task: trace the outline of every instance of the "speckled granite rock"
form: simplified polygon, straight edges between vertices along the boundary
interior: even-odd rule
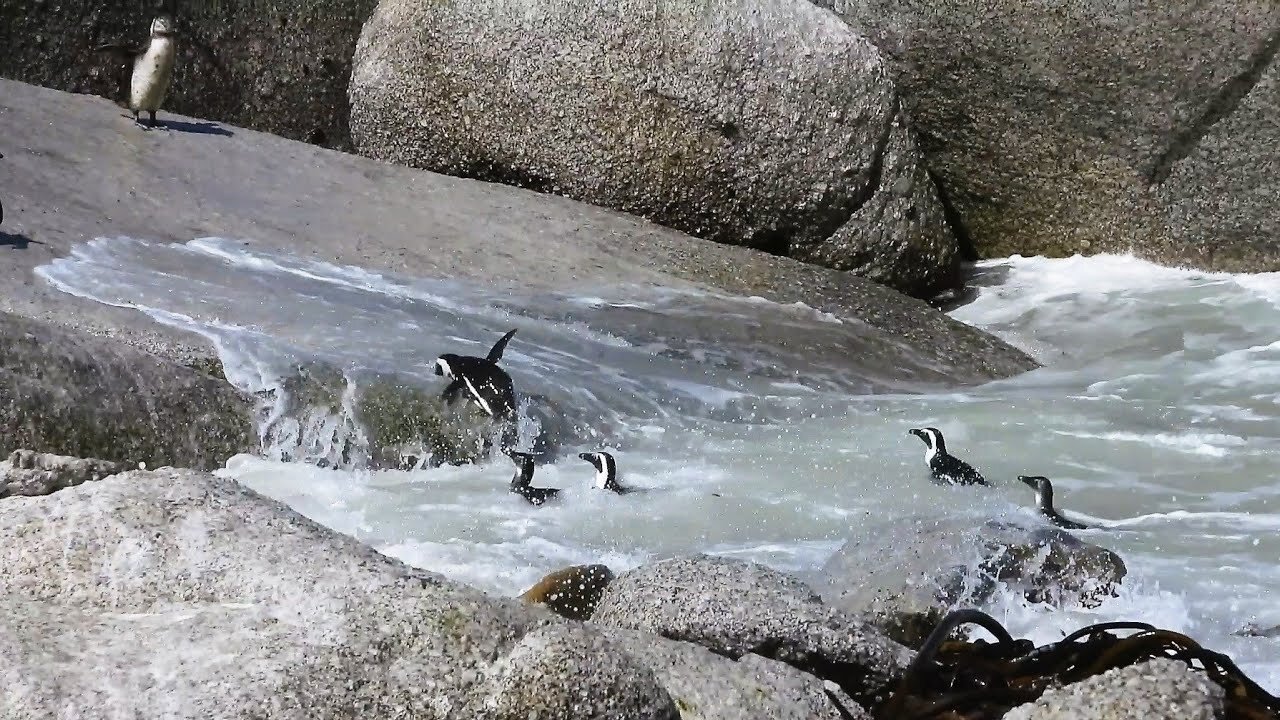
[[[46,495],[63,488],[101,479],[117,472],[121,469],[118,463],[106,461],[40,453],[20,448],[9,455],[8,461],[0,462],[0,498],[12,495]]]
[[[966,236],[983,257],[1044,254],[1050,256],[1132,251],[1154,261],[1227,271],[1272,271],[1280,268],[1277,148],[1280,137],[1280,3],[1237,0],[1199,4],[1081,0],[1031,4],[1014,0],[816,0],[873,40],[893,64],[905,108],[919,132],[923,154]]]
[[[860,720],[870,717],[864,709],[837,687],[830,687],[817,677],[780,662],[749,653],[735,661],[694,644],[657,637],[649,633],[614,628],[609,630],[609,637],[651,668],[674,700],[683,717],[701,720],[739,720],[747,717],[759,720]]]
[[[110,339],[89,336],[52,324],[0,311],[0,451],[8,452],[16,448],[125,463],[132,466],[144,461],[150,467],[177,465],[205,469],[218,468],[232,455],[257,449],[250,399],[222,380]]]
[[[901,674],[914,653],[883,636],[879,631],[852,616],[823,605],[816,593],[801,581],[758,564],[704,555],[693,555],[664,560],[625,572],[610,584],[592,619],[593,623],[650,632],[699,645],[734,659],[752,652],[806,670],[822,669],[822,676],[836,681],[850,694],[860,700]]]
[[[1087,543],[1060,529],[1045,525],[1023,526],[994,520],[975,524],[968,517],[945,518],[924,515],[885,522],[865,521],[855,528],[849,540],[826,561],[814,585],[827,603],[871,622],[897,640],[913,646],[922,641],[950,608],[981,605],[995,596],[998,581],[1032,601],[1064,606],[1078,603],[1091,604],[1115,590],[1127,572],[1122,558],[1108,549]]]
[[[958,244],[943,216],[932,181],[922,169],[880,52],[830,13],[802,0],[683,0],[658,6],[645,2],[586,4],[554,0],[482,0],[445,4],[416,0],[382,0],[363,30],[356,49],[350,87],[352,139],[363,155],[441,172],[525,187],[625,211],[705,239],[793,256],[861,274],[921,298],[958,282]]]
[[[1158,658],[1146,662],[1112,670],[1072,685],[1047,691],[1037,701],[1014,708],[1004,716],[1004,720],[1214,720],[1222,717],[1224,690],[1202,673],[1177,660]]]
[[[553,627],[534,631],[526,635],[504,656],[495,662],[474,694],[481,699],[475,703],[474,716],[499,720],[563,720],[569,718],[591,718],[625,720],[676,720],[680,714],[670,695],[659,685],[654,673],[594,628],[579,625]]]

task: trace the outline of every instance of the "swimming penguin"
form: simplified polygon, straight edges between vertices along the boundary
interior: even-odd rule
[[[139,122],[139,112],[144,111],[149,113],[149,127],[156,126],[156,112],[162,104],[171,80],[176,57],[176,33],[173,17],[165,12],[154,18],[150,26],[150,37],[148,43],[142,47],[123,44],[103,44],[94,49],[99,52],[112,52],[122,59],[132,62],[132,69],[128,107],[133,113],[135,122]]]
[[[1019,475],[1018,479],[1037,491],[1037,507],[1039,511],[1057,526],[1069,529],[1089,529],[1090,526],[1068,519],[1059,514],[1053,506],[1053,488],[1049,479],[1042,476],[1031,476]]]
[[[509,340],[517,331],[513,329],[497,340],[486,358],[445,353],[436,360],[435,375],[442,375],[452,380],[440,396],[449,405],[458,394],[465,390],[470,398],[491,418],[514,421],[516,409],[513,384],[509,375],[497,365]]]
[[[967,463],[947,453],[942,433],[937,428],[913,428],[908,432],[921,438],[928,447],[925,453],[925,460],[935,480],[944,483],[966,485],[976,484],[989,485],[980,473]]]
[[[545,501],[558,495],[560,491],[558,488],[545,488],[533,487],[531,483],[534,472],[534,457],[530,454],[508,450],[507,454],[517,466],[516,472],[510,483],[510,492],[520,495],[532,505],[541,506]]]
[[[584,452],[579,454],[579,458],[592,464],[597,470],[595,488],[611,491],[618,494],[626,494],[639,491],[637,489],[624,487],[618,482],[615,458],[609,452]]]

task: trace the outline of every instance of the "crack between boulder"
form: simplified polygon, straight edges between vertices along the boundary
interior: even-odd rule
[[[1273,32],[1252,55],[1243,71],[1224,84],[1199,118],[1173,136],[1169,146],[1153,165],[1147,176],[1149,186],[1159,185],[1167,180],[1176,164],[1190,155],[1214,125],[1231,114],[1258,83],[1266,70],[1271,66],[1280,50],[1280,29]]]

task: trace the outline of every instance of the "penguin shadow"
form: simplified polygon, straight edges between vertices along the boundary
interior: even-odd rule
[[[19,250],[26,250],[31,244],[44,245],[45,243],[32,239],[25,235],[21,234],[17,234],[0,231],[0,247],[7,247]]]
[[[165,119],[157,118],[155,125],[151,126],[143,122],[135,123],[144,130],[165,130],[195,134],[229,137],[235,135],[232,131],[216,123],[204,121],[192,122],[173,119]],[[122,117],[133,121],[133,115],[121,113]]]

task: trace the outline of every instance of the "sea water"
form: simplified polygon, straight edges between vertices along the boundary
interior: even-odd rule
[[[442,352],[483,355],[505,330],[519,328],[502,359],[520,391],[550,398],[569,415],[561,456],[538,467],[534,484],[562,488],[560,500],[537,509],[506,490],[514,466],[502,456],[473,465],[371,470],[357,462],[324,469],[296,450],[302,426],[264,406],[264,453],[233,457],[222,472],[390,555],[494,593],[517,595],[551,569],[599,561],[619,571],[675,553],[704,552],[747,558],[799,573],[817,570],[863,518],[927,513],[1034,519],[1033,492],[1015,479],[1019,473],[1052,477],[1061,512],[1105,527],[1076,534],[1120,553],[1129,570],[1118,595],[1093,608],[1038,606],[1007,592],[987,609],[1019,636],[1046,643],[1085,624],[1115,619],[1148,621],[1228,654],[1269,692],[1280,692],[1280,640],[1237,635],[1244,623],[1280,624],[1280,313],[1280,274],[1220,274],[1163,268],[1126,256],[1053,259],[1017,257],[981,262],[972,269],[976,298],[950,312],[953,318],[996,334],[1036,357],[1045,367],[1013,378],[954,390],[867,392],[869,386],[893,387],[892,378],[852,377],[761,336],[738,344],[700,342],[697,327],[761,319],[803,334],[849,333],[839,319],[807,307],[710,294],[618,287],[522,296],[442,280],[401,277],[262,251],[248,241],[208,237],[173,244],[130,238],[97,238],[36,273],[68,293],[146,312],[157,320],[204,334],[217,344],[229,379],[244,389],[278,401],[282,378],[296,363],[319,359],[356,377],[360,371],[393,372],[437,391],[432,362]],[[928,482],[921,441],[906,431],[922,425],[942,429],[950,451],[972,463],[994,482],[991,488],[941,488]],[[591,489],[594,471],[576,452],[598,449],[614,452],[623,482],[647,491],[622,497]]]

